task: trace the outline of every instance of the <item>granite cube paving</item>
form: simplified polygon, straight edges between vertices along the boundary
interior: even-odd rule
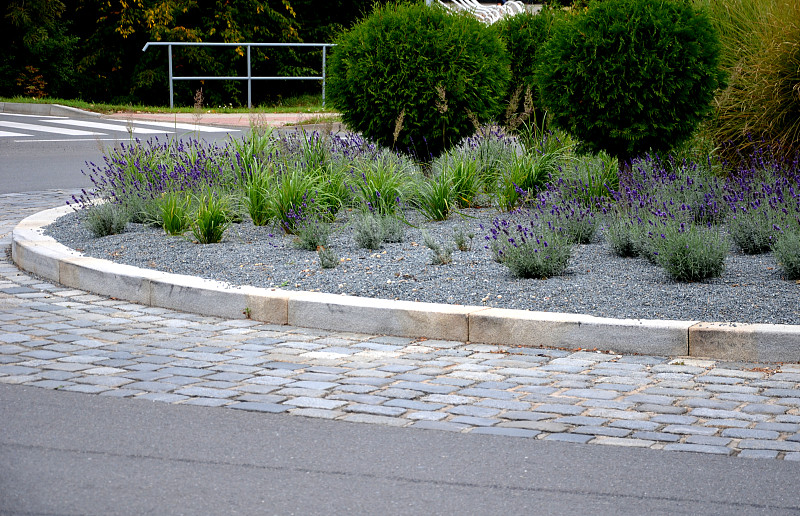
[[[453,341],[349,333],[263,323],[253,320],[198,315],[111,299],[76,288],[66,288],[31,277],[17,268],[3,252],[0,265],[0,382],[83,393],[250,411],[433,430],[564,441],[582,445],[628,446],[769,460],[800,460],[800,365],[785,364],[756,369],[753,365],[707,360],[510,347]],[[0,207],[11,221],[53,204],[53,195],[43,193],[37,202],[14,203],[0,194]]]

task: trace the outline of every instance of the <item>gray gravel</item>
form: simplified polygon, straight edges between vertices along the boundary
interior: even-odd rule
[[[571,263],[564,275],[543,280],[513,278],[504,266],[493,261],[483,239],[487,232],[479,227],[482,222],[487,228],[497,211],[472,211],[443,223],[422,223],[410,215],[414,228],[409,226],[404,243],[386,244],[377,252],[356,248],[351,230],[345,221],[338,223],[330,245],[343,261],[334,269],[321,269],[316,253],[295,249],[292,239],[271,228],[256,227],[247,222],[230,226],[221,244],[199,245],[184,237],[168,237],[159,229],[129,223],[126,233],[96,239],[82,226],[78,213],[64,216],[48,228],[46,233],[65,245],[91,256],[140,267],[225,281],[230,284],[325,292],[379,298],[588,314],[602,317],[791,324],[800,324],[800,283],[784,280],[772,255],[747,256],[731,248],[722,278],[687,284],[673,282],[662,269],[640,258],[626,259],[613,256],[600,231],[592,244],[575,246]],[[471,251],[454,250],[452,264],[432,265],[430,251],[424,246],[420,228],[426,228],[438,242],[452,242],[455,227],[476,233]]]

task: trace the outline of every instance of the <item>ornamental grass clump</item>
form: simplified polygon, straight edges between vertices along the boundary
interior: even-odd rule
[[[667,225],[658,246],[657,261],[674,280],[682,282],[692,282],[720,276],[724,270],[724,263],[729,247],[728,239],[718,230],[684,223]]]
[[[418,211],[425,216],[428,221],[442,221],[447,220],[451,213],[456,207],[454,187],[451,178],[445,173],[440,173],[436,177],[419,183],[415,199],[415,204]]]
[[[217,243],[221,241],[225,231],[229,225],[229,204],[227,199],[214,191],[209,191],[197,199],[196,203],[198,207],[194,220],[191,226],[192,233],[197,241],[201,244],[210,244]]]
[[[401,207],[413,190],[419,170],[409,161],[386,150],[373,159],[361,159],[356,162],[351,174],[350,183],[356,198],[363,208],[382,215],[387,215],[393,213]]]
[[[182,192],[165,192],[158,200],[160,208],[160,218],[161,226],[168,235],[175,236],[183,235],[191,226],[192,219],[191,208],[191,197]]]

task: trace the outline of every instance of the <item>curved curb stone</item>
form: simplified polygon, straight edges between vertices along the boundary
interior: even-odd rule
[[[149,270],[84,256],[43,234],[43,228],[72,209],[66,206],[40,212],[26,218],[14,228],[12,238],[12,259],[22,269],[67,286],[141,304],[228,318],[244,318],[246,314],[256,321],[329,330],[472,342],[512,346],[595,349],[617,353],[701,357],[758,362],[800,362],[800,326],[602,318],[584,315],[389,300],[244,286],[237,287],[213,280]]]

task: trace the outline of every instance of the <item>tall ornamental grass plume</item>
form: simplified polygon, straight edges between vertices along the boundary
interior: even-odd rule
[[[372,13],[338,37],[330,58],[328,74],[328,93],[331,105],[341,113],[343,122],[350,128],[382,146],[408,152],[423,161],[429,161],[474,132],[476,127],[495,119],[502,110],[502,101],[510,75],[508,53],[497,34],[471,15],[453,13],[439,5],[428,6],[421,2],[391,2],[385,5],[375,4]]]
[[[749,155],[758,145],[767,145],[784,161],[791,161],[800,154],[800,33],[800,2],[793,0],[697,0],[708,4],[712,19],[722,35],[724,63],[730,75],[729,85],[715,97],[715,112],[708,129],[709,134],[721,145],[726,159],[735,164],[744,155]]]
[[[383,215],[392,214],[402,207],[414,190],[416,182],[420,174],[419,169],[408,158],[395,154],[390,151],[383,151],[371,159],[358,159],[354,164],[349,183],[361,208]]]
[[[718,65],[720,46],[717,34],[706,13],[696,9],[686,0],[606,0],[589,3],[588,8],[557,22],[549,39],[541,50],[541,58],[536,74],[542,103],[552,117],[552,122],[577,138],[592,152],[603,150],[620,159],[621,164],[650,150],[666,151],[690,137],[698,124],[711,110],[711,101],[724,76]]]

